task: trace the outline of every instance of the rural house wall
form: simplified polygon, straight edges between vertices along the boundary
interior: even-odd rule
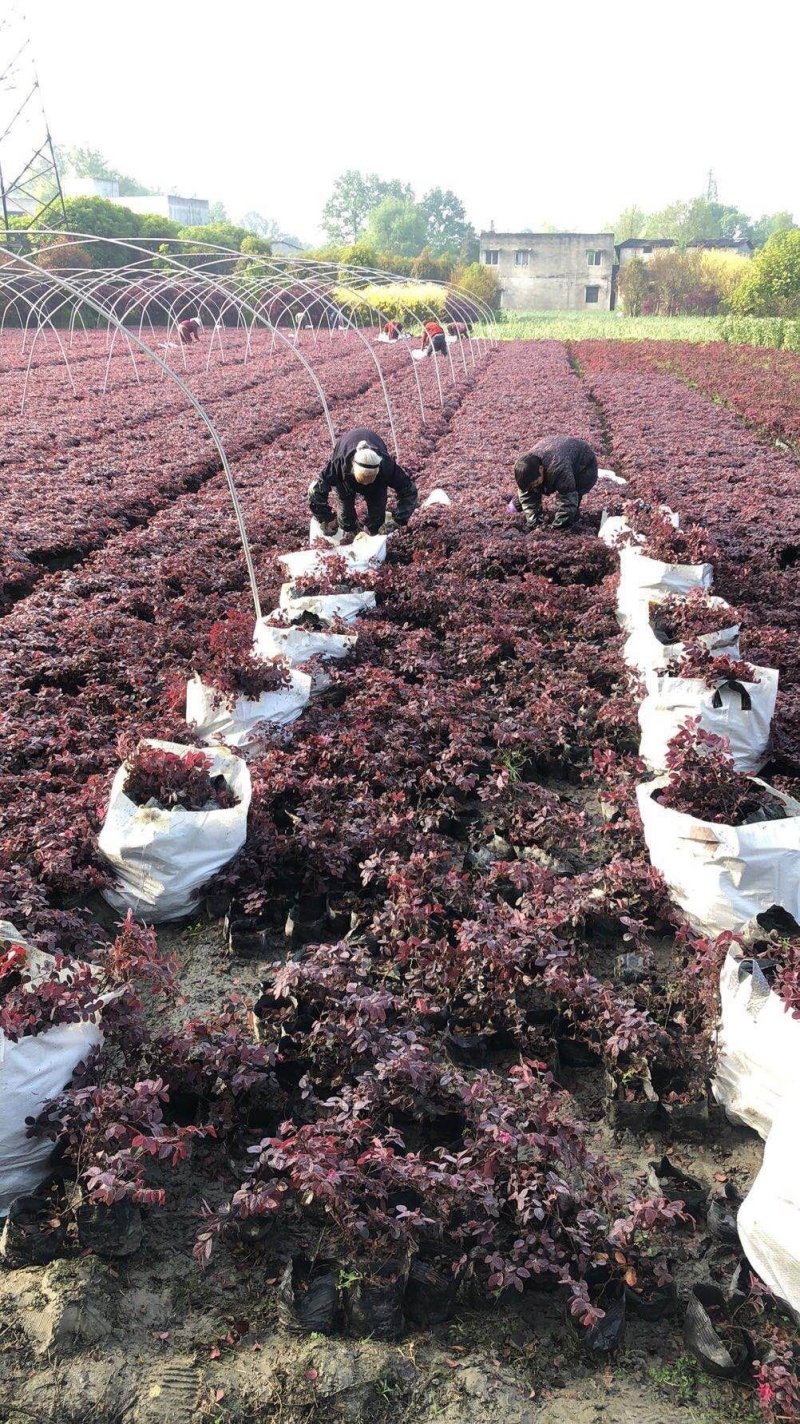
[[[492,267],[501,285],[501,308],[512,310],[611,310],[613,303],[613,276],[615,257],[613,233],[498,233],[484,230],[481,234],[480,262]],[[600,253],[599,264],[589,264],[588,252]],[[587,299],[587,289],[597,288],[596,300]],[[497,252],[496,261],[490,256]],[[519,259],[519,253],[528,255]]]

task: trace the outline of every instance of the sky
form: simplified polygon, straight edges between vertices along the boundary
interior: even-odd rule
[[[433,185],[455,190],[476,227],[511,231],[551,223],[568,230],[600,231],[629,203],[651,210],[704,191],[709,168],[714,170],[720,199],[754,215],[789,208],[800,219],[800,165],[796,158],[798,7],[783,0],[762,0],[758,6],[715,0],[629,5],[571,0],[542,10],[531,0],[467,7],[462,0],[405,0],[400,4],[304,0],[303,5],[245,0],[223,7],[198,0],[142,0],[135,6],[108,0],[27,0],[25,7],[48,119],[56,144],[97,147],[115,167],[157,188],[224,201],[231,218],[255,209],[308,241],[322,240],[321,211],[338,174],[351,167],[410,182],[419,196]]]

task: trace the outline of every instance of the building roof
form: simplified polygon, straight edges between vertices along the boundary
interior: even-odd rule
[[[696,247],[710,249],[723,249],[730,248],[753,247],[748,239],[723,238],[696,238],[691,240],[687,245],[689,247]]]
[[[633,237],[624,240],[616,245],[618,249],[625,248],[645,246],[654,247],[671,247],[675,245],[675,240],[670,238],[661,238]]]
[[[491,239],[512,238],[522,240],[549,238],[590,238],[606,237],[613,240],[613,232],[545,232],[541,233],[523,232],[504,232],[489,230],[482,230],[480,234],[480,240]]]

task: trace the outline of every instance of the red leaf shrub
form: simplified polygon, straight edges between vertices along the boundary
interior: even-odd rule
[[[128,760],[128,770],[124,785],[124,792],[134,804],[144,807],[153,804],[164,810],[182,809],[188,811],[202,811],[215,807],[226,809],[236,805],[237,799],[222,775],[211,776],[212,758],[200,751],[193,751],[184,756],[142,743]]]
[[[289,686],[288,664],[282,658],[271,661],[256,657],[253,652],[253,620],[246,614],[230,611],[225,618],[212,624],[208,636],[209,655],[201,668],[203,679],[220,692],[232,698],[240,696],[257,700],[263,693],[278,691]]]
[[[699,717],[686,721],[671,741],[666,760],[670,776],[669,784],[657,793],[658,801],[672,809],[711,823],[738,826],[756,819],[774,819],[785,814],[781,804],[773,795],[748,777],[735,770],[727,739],[702,730]]]

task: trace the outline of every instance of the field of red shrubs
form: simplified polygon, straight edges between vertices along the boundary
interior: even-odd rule
[[[6,335],[0,387],[5,436],[0,486],[3,519],[0,914],[38,947],[92,961],[124,992],[109,1014],[105,1046],[38,1126],[63,1149],[49,1209],[66,1220],[65,1185],[76,1180],[90,1205],[145,1209],[145,1237],[190,1262],[204,1317],[171,1317],[165,1299],[144,1328],[121,1308],[144,1361],[169,1354],[172,1331],[221,1419],[247,1419],[245,1382],[231,1387],[237,1350],[257,1369],[275,1329],[390,1341],[421,1330],[451,1343],[454,1316],[558,1305],[552,1355],[608,1361],[628,1338],[658,1361],[677,1358],[687,1297],[698,1278],[724,1286],[739,1261],[735,1244],[718,1225],[727,1201],[749,1188],[746,1150],[708,1098],[721,946],[690,932],[650,864],[635,807],[639,730],[616,616],[617,556],[596,536],[603,508],[667,500],[716,572],[715,589],[742,611],[742,655],[782,674],[770,782],[800,788],[797,556],[800,524],[798,465],[740,420],[787,432],[771,406],[754,422],[763,352],[692,364],[683,347],[668,370],[628,343],[506,342],[453,379],[442,364],[443,405],[429,361],[414,372],[405,349],[380,353],[402,460],[424,495],[441,486],[453,503],[419,511],[376,576],[377,608],[358,619],[358,648],[296,722],[269,735],[249,762],[253,788],[246,845],[208,887],[203,934],[218,945],[209,964],[188,966],[193,938],[111,927],[97,896],[110,877],[96,843],[115,769],[141,736],[191,744],[182,709],[187,677],[208,669],[231,614],[251,614],[246,572],[223,474],[200,421],[162,377],[117,347],[109,357],[76,341],[72,387],[53,345],[33,365],[25,411],[18,414],[25,359]],[[331,447],[316,391],[291,352],[243,363],[232,335],[224,364],[193,352],[189,383],[220,431],[244,507],[264,610],[277,606],[281,577],[275,556],[308,543],[307,485]],[[515,457],[550,432],[585,437],[629,487],[597,485],[574,532],[529,531],[509,509]],[[754,1285],[736,1317],[753,1342],[740,1388],[774,1421],[800,1400],[786,1320]],[[336,431],[368,424],[388,434],[382,385],[364,347],[303,337],[303,349],[323,383]],[[38,1009],[47,1025],[82,1016],[95,991],[76,971],[73,987]],[[2,1031],[24,1034],[12,963],[0,963]],[[63,1419],[77,1419],[79,1352],[64,1368]],[[105,1388],[120,1402],[129,1360],[111,1345]],[[325,1399],[307,1400],[283,1418],[323,1419]],[[395,1417],[419,1420],[398,1374]],[[800,953],[784,970],[785,1003],[793,1008]],[[416,374],[422,380],[427,422],[420,423]],[[362,1418],[384,1418],[370,1394]],[[69,1229],[65,1256],[82,1261]],[[306,1386],[321,1366],[304,1360]]]

